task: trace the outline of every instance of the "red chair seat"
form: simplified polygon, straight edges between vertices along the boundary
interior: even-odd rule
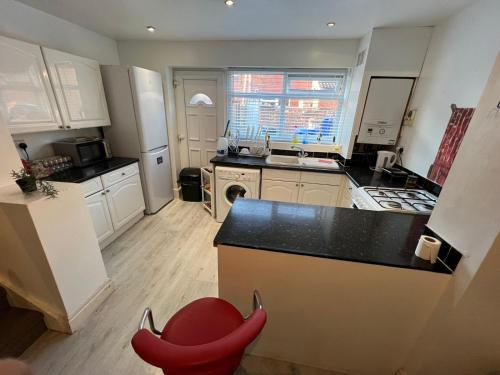
[[[243,316],[233,305],[221,299],[208,297],[196,300],[187,305],[177,312],[168,322],[165,326],[162,333],[161,338],[173,344],[189,346],[203,344],[215,341],[227,335],[232,332],[244,322]]]

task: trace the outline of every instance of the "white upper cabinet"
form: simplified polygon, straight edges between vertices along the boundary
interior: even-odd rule
[[[105,126],[110,125],[110,121],[104,92],[99,64],[97,61],[42,47],[43,54],[59,106],[64,126],[68,129]]]
[[[10,130],[11,134],[53,130],[59,129],[63,126],[40,48],[39,46],[0,36],[0,113]]]

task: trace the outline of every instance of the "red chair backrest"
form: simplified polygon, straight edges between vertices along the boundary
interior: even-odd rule
[[[169,374],[226,374],[229,369],[238,364],[246,348],[259,334],[263,328],[267,319],[267,315],[264,309],[256,309],[250,317],[231,333],[215,341],[200,345],[188,346],[175,345],[159,338],[146,329],[139,330],[132,339],[132,345],[136,353],[145,361],[162,369]]]

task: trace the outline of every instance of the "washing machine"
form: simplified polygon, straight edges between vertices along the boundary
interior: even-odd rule
[[[215,167],[216,187],[216,220],[220,222],[224,221],[232,205],[237,198],[245,198],[260,199],[260,169],[248,169],[228,167]]]

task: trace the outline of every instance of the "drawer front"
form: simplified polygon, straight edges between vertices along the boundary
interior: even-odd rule
[[[81,183],[80,186],[81,186],[84,193],[85,198],[86,197],[104,189],[100,177],[96,177],[92,179]]]
[[[105,174],[102,177],[104,187],[108,187],[127,178],[139,173],[138,163],[135,163],[119,169]]]
[[[339,174],[324,173],[308,172],[302,172],[301,177],[301,182],[336,186],[341,185],[343,175]]]
[[[262,179],[283,181],[298,182],[300,181],[300,173],[302,172],[296,171],[286,170],[272,169],[268,169],[264,168],[262,171]]]

